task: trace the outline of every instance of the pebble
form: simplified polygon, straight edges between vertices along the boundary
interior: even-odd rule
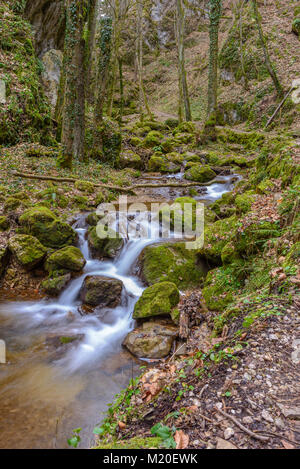
[[[268,411],[264,409],[262,412],[262,418],[270,423],[273,423],[274,421],[274,420],[271,415]]]
[[[225,440],[229,440],[233,435],[234,437],[234,431],[231,427],[227,427],[229,428],[226,428],[224,432],[224,436]]]

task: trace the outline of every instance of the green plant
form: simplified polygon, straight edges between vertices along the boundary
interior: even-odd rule
[[[154,426],[153,426],[151,430],[151,434],[161,438],[163,441],[163,446],[168,449],[174,449],[176,448],[176,444],[174,439],[174,435],[176,431],[176,429],[174,426],[171,428],[161,423],[159,423]]]
[[[76,428],[78,429],[74,429],[71,437],[67,441],[69,446],[74,447],[72,448],[77,448],[81,440],[81,438],[79,435],[80,431],[81,433],[82,428]]]

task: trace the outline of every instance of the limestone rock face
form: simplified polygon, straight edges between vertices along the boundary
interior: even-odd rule
[[[122,290],[123,288],[123,284],[120,280],[112,278],[101,276],[89,276],[85,278],[82,288],[80,292],[80,297],[84,304],[87,305],[100,308],[105,307],[113,308],[119,305],[121,301]]]
[[[25,15],[34,27],[35,35],[35,45],[38,56],[51,49],[63,49],[65,28],[65,25],[63,12],[64,4],[63,0],[27,0],[25,11]]]
[[[44,69],[42,76],[42,82],[44,87],[45,93],[48,99],[51,106],[52,114],[54,114],[58,95],[60,77],[61,73],[63,54],[60,50],[51,49],[44,54],[42,58]]]
[[[146,322],[140,327],[129,333],[125,339],[123,345],[134,355],[139,358],[159,359],[165,357],[170,353],[174,340],[178,334],[178,331],[176,327],[155,322]]]

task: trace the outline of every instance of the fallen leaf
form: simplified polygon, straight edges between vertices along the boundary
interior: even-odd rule
[[[118,425],[120,429],[120,430],[124,430],[126,428],[126,424],[123,422],[119,421],[118,424]]]
[[[285,449],[295,449],[295,447],[291,444],[285,440],[281,440],[281,442]]]
[[[181,430],[178,430],[175,432],[174,439],[176,443],[176,449],[185,449],[188,447],[189,441],[189,436],[186,434]]]

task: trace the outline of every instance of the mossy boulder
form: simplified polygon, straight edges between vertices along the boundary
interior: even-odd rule
[[[267,194],[273,190],[274,188],[274,184],[271,180],[267,179],[265,179],[259,184],[258,185],[256,189],[257,193],[262,194]]]
[[[216,177],[216,173],[209,167],[211,166],[205,165],[196,164],[191,167],[185,173],[185,179],[193,181],[203,183],[207,182],[215,178]]]
[[[16,235],[9,239],[8,247],[11,252],[17,260],[19,264],[25,268],[25,269],[30,270],[41,264],[45,256],[47,251],[45,247],[41,244],[39,240],[33,236],[20,234],[21,235]]]
[[[80,298],[82,302],[86,305],[94,307],[102,308],[107,307],[112,308],[120,305],[123,286],[122,281],[114,278],[110,278],[103,276],[95,276],[87,276],[84,281],[80,293]]]
[[[171,138],[166,138],[168,139],[164,139],[159,145],[164,153],[168,153],[172,152],[173,148],[176,146],[176,142]]]
[[[251,210],[252,204],[254,203],[255,199],[254,191],[248,191],[244,193],[237,195],[235,200],[235,204],[237,208],[237,213],[242,214],[246,213]]]
[[[157,322],[144,322],[141,326],[135,329],[127,335],[123,343],[124,346],[135,356],[139,358],[160,359],[168,356],[171,351],[173,343],[178,334],[178,330],[174,325],[161,324]]]
[[[194,134],[182,133],[177,133],[174,138],[175,139],[175,143],[176,145],[189,144],[194,142],[195,140]]]
[[[100,219],[99,214],[98,216],[96,212],[92,212],[88,214],[86,218],[86,223],[90,226],[96,226],[98,223]]]
[[[95,189],[95,188],[94,184],[88,181],[79,180],[75,182],[75,188],[80,191],[84,193],[90,194],[94,193]]]
[[[9,229],[10,225],[9,219],[8,218],[4,216],[0,216],[0,231],[5,231]]]
[[[141,157],[137,154],[130,150],[126,150],[121,153],[120,158],[120,166],[121,168],[125,168],[142,169],[143,165],[143,163]]]
[[[205,276],[205,272],[201,266],[197,264],[197,258],[194,250],[185,249],[185,243],[169,243],[165,244],[149,246],[144,249],[140,257],[141,275],[143,279],[149,286],[159,282],[166,281],[174,283],[179,289],[185,289],[192,286],[199,285]]]
[[[138,137],[134,137],[130,138],[129,142],[131,145],[135,147],[142,146],[143,140]]]
[[[167,153],[166,156],[167,160],[175,164],[180,165],[184,162],[184,157],[180,153],[174,152],[170,152],[172,153]]]
[[[223,193],[222,197],[215,202],[210,206],[211,210],[212,210],[216,213],[219,218],[224,218],[229,217],[235,214],[237,208],[233,205],[235,200],[235,195],[231,192],[229,192],[224,194]]]
[[[176,129],[174,128],[178,127],[179,123],[178,119],[174,118],[169,118],[165,121],[165,125],[171,129]]]
[[[184,122],[180,124],[179,125],[179,126],[174,129],[173,133],[174,135],[178,134],[185,133],[193,134],[195,131],[195,124],[191,122]]]
[[[148,148],[152,148],[160,145],[164,138],[163,134],[162,134],[158,131],[152,130],[154,131],[150,131],[146,137],[143,142],[143,147]]]
[[[178,304],[180,297],[179,291],[177,287],[174,283],[170,282],[160,282],[162,283],[157,283],[149,287],[145,290],[135,306],[133,317],[135,319],[139,319],[151,317],[161,315],[170,315],[173,308]]]
[[[90,229],[88,235],[88,241],[91,252],[93,256],[100,259],[107,258],[114,258],[122,248],[124,244],[123,238],[111,228],[106,229],[103,225],[99,224],[97,226]]]
[[[47,294],[54,297],[59,295],[64,289],[67,285],[71,279],[71,273],[67,273],[62,275],[57,274],[53,276],[49,277],[49,278],[42,282],[41,286],[43,291]]]
[[[46,207],[40,206],[35,206],[25,211],[19,219],[22,232],[36,237],[44,246],[58,249],[68,245],[74,244],[77,238],[77,234],[70,225],[59,220],[53,212]]]
[[[205,228],[204,239],[204,246],[198,251],[198,255],[203,258],[207,261],[209,265],[220,265],[222,261],[221,257],[222,251],[225,246],[233,237],[236,232],[237,228],[237,218],[234,214],[232,217],[219,220],[211,225],[207,225]]]
[[[173,173],[175,173],[180,171],[180,167],[179,165],[169,161],[166,157],[162,156],[153,155],[150,159],[148,163],[148,171],[151,172]]]
[[[9,197],[5,200],[4,207],[4,212],[6,213],[11,212],[19,208],[22,204],[22,202],[18,199],[13,197]]]
[[[81,251],[77,248],[73,246],[67,246],[55,252],[48,257],[45,265],[45,269],[49,272],[64,270],[74,272],[80,272],[83,268],[85,266],[86,262]]]
[[[230,241],[224,246],[221,252],[221,258],[222,262],[225,266],[227,264],[231,264],[240,257],[236,249],[235,245],[233,241]]]

